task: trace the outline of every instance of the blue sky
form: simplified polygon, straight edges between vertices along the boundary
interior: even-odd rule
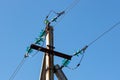
[[[15,69],[20,62],[24,55],[26,51],[26,47],[33,43],[35,39],[38,35],[41,30],[45,28],[44,19],[51,9],[52,10],[59,12],[63,10],[70,5],[73,1],[74,0],[62,0],[64,1],[58,0],[24,0],[0,0],[0,37],[1,35],[0,42],[0,55],[1,53],[0,60],[0,80],[8,80]],[[92,41],[102,33],[108,29],[113,25],[119,21],[120,21],[120,10],[119,12],[120,5],[120,1],[118,0],[80,0],[80,2],[66,14],[64,18],[54,27],[54,42],[55,50],[66,53],[71,55],[72,54],[79,49],[80,49],[91,42]],[[79,68],[75,70],[69,70],[68,68],[64,68],[63,70],[69,80],[120,80],[120,50],[119,52],[120,46],[120,36],[119,38],[120,30],[120,26],[119,24],[116,28],[104,36],[92,45],[86,50],[85,56]],[[17,75],[16,76],[14,80],[38,80],[39,78],[40,69],[42,60],[43,53],[39,52],[41,53],[33,57],[28,58]],[[55,64],[61,64],[61,63],[63,59],[59,58],[60,57],[55,57]],[[75,67],[71,64],[76,64],[79,59],[74,57],[70,65],[71,67]]]

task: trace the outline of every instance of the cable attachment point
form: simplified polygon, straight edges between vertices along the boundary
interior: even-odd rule
[[[29,54],[27,52],[24,56],[24,58],[30,57],[29,56]]]
[[[59,17],[64,14],[65,14],[65,11],[63,11],[59,13],[56,13],[58,16]]]
[[[61,70],[63,67],[67,67],[69,65],[70,61],[71,60],[65,59],[62,61]]]
[[[79,56],[77,55],[85,53],[85,51],[88,47],[87,44],[86,46],[82,48],[83,49],[76,51],[78,52],[75,52],[73,56]]]
[[[57,19],[64,14],[65,14],[65,11],[59,12],[58,13],[52,10],[51,10],[47,16],[46,17],[44,21],[45,24],[48,25],[49,25],[53,22],[57,22]],[[54,13],[56,16],[50,20],[48,19],[51,13]]]
[[[82,49],[83,53],[85,53],[85,50],[89,47],[87,45]]]
[[[54,17],[51,21],[52,22],[56,22],[56,21],[59,17],[65,13],[65,11],[61,11],[63,12],[55,13],[58,15]]]

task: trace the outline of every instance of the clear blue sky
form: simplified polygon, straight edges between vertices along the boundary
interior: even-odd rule
[[[73,2],[73,0],[18,0],[0,0],[0,55],[0,80],[8,80],[15,69],[20,62],[24,55],[26,51],[26,47],[33,43],[35,39],[38,35],[41,30],[46,26],[43,22],[43,21],[50,10],[53,10],[57,12],[64,10],[65,8]],[[71,54],[75,53],[74,52],[88,44],[102,33],[108,29],[114,24],[119,21],[120,21],[120,0],[80,0],[80,2],[71,10],[65,16],[60,23],[56,25],[54,29],[54,42],[55,50],[66,53]],[[85,56],[79,68],[73,71],[66,68],[63,69],[68,79],[69,80],[120,80],[120,26],[119,24],[116,28],[104,36],[92,45],[86,50]],[[29,57],[17,75],[14,80],[37,80],[39,79],[39,75],[43,53],[40,52],[40,54],[38,54],[34,57]],[[55,64],[61,64],[62,60],[61,58],[55,57]],[[78,58],[74,59],[72,64],[73,64],[79,60]],[[72,65],[70,66],[73,67]]]

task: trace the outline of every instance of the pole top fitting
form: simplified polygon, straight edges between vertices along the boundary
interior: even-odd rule
[[[51,31],[53,31],[53,29],[54,31],[53,26],[47,25],[46,28],[46,32]]]

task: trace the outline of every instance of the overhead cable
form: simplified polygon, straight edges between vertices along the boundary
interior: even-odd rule
[[[61,68],[66,67],[69,69],[73,70],[78,68],[80,65],[83,59],[85,51],[86,51],[86,49],[94,43],[101,38],[106,34],[112,30],[119,25],[120,25],[120,21],[118,22],[112,26],[107,30],[97,37],[96,39],[92,41],[87,45],[80,50],[77,51],[77,53],[76,51],[72,57],[77,56],[79,56],[80,53],[82,56],[80,59],[80,60],[76,66],[72,68],[68,66],[70,62],[71,61],[66,59],[64,60],[63,61]]]
[[[64,11],[68,12],[80,2],[80,0],[74,0]]]
[[[13,73],[10,77],[9,80],[13,80],[18,73],[19,71],[22,67],[25,62],[26,58],[24,57],[21,61],[19,65],[17,67]]]
[[[88,46],[90,46],[94,43],[105,35],[116,27],[120,24],[120,21],[118,22],[112,26],[107,30],[100,35],[94,40],[89,43]]]
[[[24,57],[19,64],[11,76],[10,76],[9,80],[13,80],[23,65],[24,64],[27,57],[34,57],[38,52],[38,51],[34,54],[33,55],[29,54],[33,52],[33,50],[29,47],[27,47],[26,54],[25,53]],[[33,43],[43,46],[44,45],[45,39],[47,32],[46,34],[46,30],[42,30],[40,33],[39,37],[35,39],[37,40]]]
[[[53,22],[55,22],[57,23],[53,26],[56,26],[65,16],[70,10],[78,4],[80,0],[74,0],[68,7],[60,12],[57,13],[54,11],[52,9],[46,17],[45,21],[44,21],[46,25],[47,25]],[[53,18],[54,19],[48,20],[48,18],[52,12],[58,15]],[[58,22],[57,19],[60,17],[61,17],[61,20],[60,18]]]

